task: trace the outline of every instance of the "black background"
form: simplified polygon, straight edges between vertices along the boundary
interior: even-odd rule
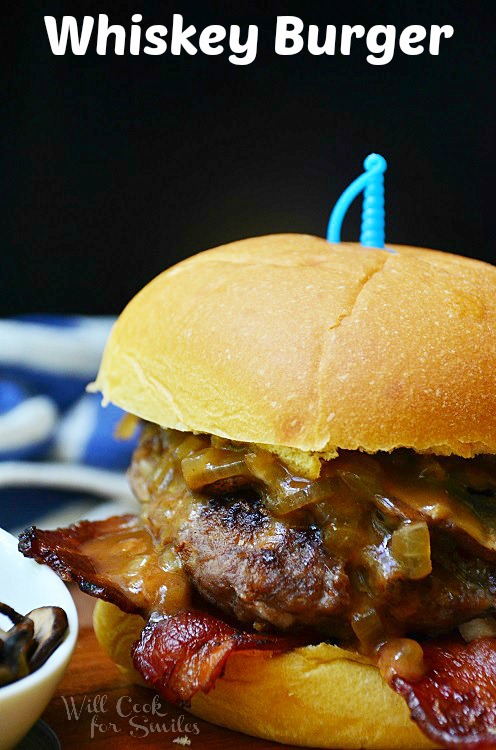
[[[175,2],[46,2],[12,4],[4,15],[2,140],[3,214],[1,236],[0,315],[32,311],[117,313],[136,290],[170,263],[205,248],[250,235],[283,231],[324,234],[330,209],[344,187],[360,172],[364,155],[375,150],[387,157],[387,241],[445,249],[494,261],[494,211],[495,31],[493,2],[270,2],[196,4]],[[173,12],[180,12],[200,30],[209,23],[259,25],[259,56],[250,66],[234,66],[223,56],[170,57],[96,55],[93,44],[85,57],[52,56],[42,16],[91,15],[108,12],[111,21],[130,27],[132,13],[143,13],[142,28],[158,22],[170,27]],[[367,64],[364,40],[356,41],[350,57],[275,56],[273,45],[277,14],[298,14],[306,24],[396,24],[398,32],[408,24],[453,24],[455,37],[441,42],[441,55],[408,57],[399,51],[386,67]],[[348,216],[343,238],[358,239],[359,206]]]

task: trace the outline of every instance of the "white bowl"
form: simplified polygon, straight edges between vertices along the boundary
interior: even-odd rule
[[[15,746],[36,722],[48,704],[69,662],[77,640],[78,624],[76,609],[71,596],[65,585],[51,569],[23,556],[17,549],[17,539],[0,528],[0,601],[11,606],[23,615],[35,608],[46,605],[62,607],[67,613],[69,628],[64,640],[41,668],[32,674],[9,685],[0,687],[0,750],[7,750]],[[0,627],[8,629],[11,625],[8,619],[0,615]]]

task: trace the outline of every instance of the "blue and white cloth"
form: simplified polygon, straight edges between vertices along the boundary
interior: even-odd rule
[[[94,318],[75,316],[36,315],[0,320],[0,526],[12,528],[41,517],[77,496],[105,498],[128,504],[131,498],[124,475],[137,439],[117,440],[114,434],[124,412],[112,405],[102,408],[99,395],[85,393],[86,385],[95,377],[104,347],[114,319],[106,317]]]

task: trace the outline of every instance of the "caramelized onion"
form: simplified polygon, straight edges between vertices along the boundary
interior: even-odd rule
[[[427,524],[423,521],[411,523],[404,523],[397,529],[393,532],[391,540],[391,551],[393,556],[400,566],[403,574],[408,578],[412,580],[418,580],[424,578],[432,572],[432,568],[429,530]]]
[[[293,487],[288,487],[284,483],[279,489],[279,493],[274,499],[267,495],[266,500],[266,505],[275,515],[283,515],[320,502],[328,499],[332,494],[328,484],[324,482],[312,482],[298,490]]]
[[[496,637],[496,618],[492,617],[487,617],[483,618],[476,618],[468,622],[461,624],[458,629],[464,640],[468,643],[479,638],[486,637]]]
[[[380,495],[382,491],[382,475],[381,468],[377,460],[369,456],[353,454],[355,455],[345,457],[336,462],[336,473],[353,493],[357,497],[369,501],[373,499],[375,495]]]
[[[140,422],[139,418],[132,414],[126,413],[123,416],[116,426],[114,433],[115,438],[122,440],[129,440],[134,437],[138,429]]]
[[[324,525],[322,535],[324,544],[329,551],[334,554],[340,554],[338,553],[348,554],[350,550],[356,549],[360,549],[363,541],[363,533],[357,524],[337,524],[333,522]]]
[[[191,455],[184,457],[180,463],[185,481],[189,488],[193,490],[199,490],[220,480],[233,477],[248,476],[243,456],[239,452],[212,448],[207,448]]]
[[[358,613],[353,616],[351,625],[354,632],[363,647],[367,650],[374,646],[383,639],[384,631],[383,625],[377,612],[374,608],[371,608],[362,613]]]
[[[321,481],[313,481],[293,475],[275,456],[267,451],[256,449],[246,455],[245,462],[250,472],[262,485],[265,490],[264,499],[269,509],[276,514],[283,515],[322,499],[325,495]]]
[[[186,457],[205,449],[209,447],[209,443],[207,437],[191,434],[187,434],[187,437],[180,442],[174,449],[174,457],[180,461]]]

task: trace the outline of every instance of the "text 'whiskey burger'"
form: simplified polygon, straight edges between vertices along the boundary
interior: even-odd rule
[[[325,748],[496,748],[496,269],[484,263],[436,251],[400,246],[377,249],[294,234],[252,238],[201,253],[160,274],[131,301],[112,331],[96,383],[103,396],[143,422],[142,436],[128,474],[142,512],[49,532],[31,528],[21,535],[20,549],[100,599],[95,614],[96,633],[104,647],[119,664],[172,701],[215,723],[272,740]]]

